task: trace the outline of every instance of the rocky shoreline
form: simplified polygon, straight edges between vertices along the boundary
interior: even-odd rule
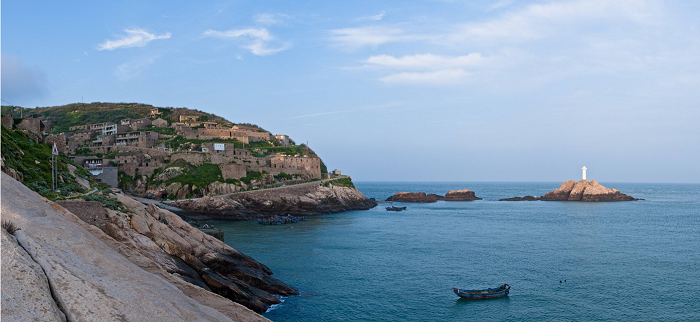
[[[291,186],[255,191],[248,191],[219,196],[207,196],[200,198],[170,202],[171,205],[187,211],[201,214],[209,219],[230,220],[251,220],[279,214],[290,214],[296,216],[310,216],[354,210],[367,210],[376,206],[377,202],[364,196],[358,189],[331,184],[327,182],[313,182]]]
[[[16,278],[3,279],[2,287],[3,317],[18,320],[94,321],[117,320],[146,321],[187,321],[200,320],[223,321],[268,321],[254,312],[263,313],[270,305],[280,303],[278,297],[297,294],[296,290],[271,276],[271,269],[190,225],[175,214],[152,205],[146,206],[122,194],[115,196],[126,208],[117,211],[105,208],[98,202],[64,201],[59,204],[43,198],[3,172],[2,177],[2,220],[11,222],[20,228],[11,235],[3,228],[3,250],[2,277],[19,276],[26,272],[35,272],[31,280]],[[10,262],[5,258],[16,258]],[[28,302],[21,298],[32,298]]]
[[[499,199],[499,201],[535,201],[539,200],[546,201],[573,201],[596,202],[627,201],[634,201],[641,200],[622,193],[618,190],[613,188],[608,188],[595,181],[582,180],[578,182],[571,180],[563,183],[560,187],[553,191],[547,192],[544,196],[538,197],[530,196]]]
[[[473,191],[466,189],[461,190],[450,190],[443,196],[435,194],[427,194],[424,192],[399,192],[387,198],[386,201],[406,202],[413,203],[431,203],[439,201],[437,200],[454,201],[465,201],[482,200],[482,198],[477,197]]]

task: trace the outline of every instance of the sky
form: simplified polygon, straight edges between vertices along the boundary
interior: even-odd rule
[[[5,1],[1,7],[2,103],[31,107],[60,105],[77,102],[136,102],[162,106],[194,108],[222,116],[236,123],[255,123],[275,134],[289,134],[297,143],[308,142],[331,170],[337,168],[357,181],[520,181],[557,182],[580,178],[582,165],[588,167],[588,179],[606,182],[700,183],[700,11],[700,1],[618,1],[596,0],[538,1],[497,0],[493,1],[264,1]]]

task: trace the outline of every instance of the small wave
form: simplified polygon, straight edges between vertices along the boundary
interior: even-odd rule
[[[287,297],[281,297],[281,296],[277,298],[279,298],[280,302],[279,304],[274,304],[269,307],[265,312],[266,313],[268,313],[280,307],[284,302],[286,298]]]

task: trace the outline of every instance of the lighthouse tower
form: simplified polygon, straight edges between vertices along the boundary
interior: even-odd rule
[[[586,180],[586,171],[587,169],[584,165],[582,168],[582,180]]]

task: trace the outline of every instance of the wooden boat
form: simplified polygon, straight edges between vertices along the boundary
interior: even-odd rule
[[[473,299],[487,299],[504,297],[508,295],[511,287],[506,284],[504,284],[496,288],[492,288],[475,290],[467,290],[452,288],[455,293],[462,298]]]
[[[398,211],[396,212],[400,211],[405,210],[408,208],[406,207],[398,207],[392,206],[390,207],[386,207],[384,208],[388,211]]]

